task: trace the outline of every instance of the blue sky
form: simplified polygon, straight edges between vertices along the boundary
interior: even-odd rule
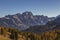
[[[35,15],[45,15],[51,17],[55,16],[60,15],[60,0],[0,0],[0,17],[2,17],[6,15],[11,14],[22,13],[26,11],[30,11]]]

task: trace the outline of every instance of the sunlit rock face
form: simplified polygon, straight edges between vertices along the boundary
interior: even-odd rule
[[[29,26],[41,25],[45,25],[50,19],[51,22],[52,18],[48,18],[47,16],[39,15],[33,15],[33,13],[28,11],[25,12],[21,13],[23,14],[18,13],[14,15],[7,15],[4,17],[0,18],[0,26],[11,27],[12,27],[16,28],[20,30],[24,30],[28,28],[29,28]],[[53,17],[53,19],[54,19],[54,18]]]

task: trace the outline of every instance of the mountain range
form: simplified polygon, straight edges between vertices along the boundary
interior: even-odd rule
[[[56,18],[55,16],[55,19],[51,21],[49,21],[44,25],[36,25],[29,28],[25,30],[22,30],[28,32],[41,33],[49,31],[58,30],[60,30],[60,16],[59,14]]]
[[[42,15],[33,15],[33,13],[28,11],[24,12],[22,14],[18,13],[14,15],[7,15],[4,17],[0,18],[0,26],[8,27],[12,27],[16,28],[20,30],[25,30],[36,25],[46,25],[48,22],[53,21],[56,20],[57,21],[56,19],[58,19],[60,18],[60,16],[54,17],[50,17]],[[60,24],[59,20],[58,20],[58,24],[59,22]],[[44,28],[45,28],[45,27],[44,26]]]

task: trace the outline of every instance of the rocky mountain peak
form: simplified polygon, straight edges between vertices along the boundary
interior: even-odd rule
[[[56,16],[59,17],[60,17],[60,15]]]
[[[43,16],[39,15],[37,15],[37,16],[32,14],[32,12],[27,11],[25,12],[21,13],[23,14],[18,13],[14,15],[8,15],[0,19],[0,26],[4,26],[18,28],[16,29],[22,30],[26,29],[30,26],[39,25],[44,25],[48,22],[49,18],[46,16],[41,15]],[[51,18],[50,17],[50,19],[51,19]]]
[[[33,15],[32,12],[27,11],[23,13],[23,15],[28,16],[32,16]]]

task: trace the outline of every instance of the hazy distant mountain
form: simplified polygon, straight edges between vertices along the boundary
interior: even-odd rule
[[[33,13],[28,11],[27,11],[23,13],[22,14],[18,13],[14,15],[7,15],[4,17],[0,18],[0,26],[11,27],[18,28],[16,29],[23,30],[29,28],[29,26],[41,25],[45,25],[48,21],[51,21],[55,19],[55,17],[49,18],[47,16],[39,15],[33,15]]]

